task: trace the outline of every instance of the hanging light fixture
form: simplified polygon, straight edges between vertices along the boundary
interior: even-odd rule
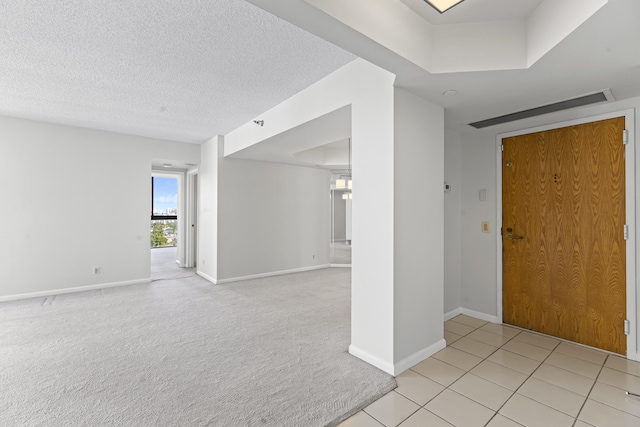
[[[435,9],[441,14],[465,0],[425,0],[426,4],[427,3]]]

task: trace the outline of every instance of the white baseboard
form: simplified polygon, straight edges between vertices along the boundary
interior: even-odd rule
[[[334,268],[350,268],[353,266],[350,264],[329,264],[329,267]]]
[[[628,352],[627,355],[627,359],[636,361],[640,362],[640,353],[636,353]]]
[[[446,347],[446,342],[443,338],[435,343],[428,347],[423,349],[404,359],[394,364],[394,371],[393,375],[396,376],[407,370],[412,367],[426,359]]]
[[[200,276],[206,280],[214,284],[216,284],[216,280],[212,277],[206,274],[199,270],[198,271],[197,269],[196,274]]]
[[[444,314],[444,321],[447,321],[461,314],[462,314],[462,309],[459,307]]]
[[[468,316],[474,317],[478,319],[493,323],[502,323],[498,321],[498,320],[497,316],[491,315],[464,308],[461,308],[461,313]]]
[[[447,321],[461,314],[477,318],[478,319],[493,323],[499,323],[497,316],[490,315],[465,308],[459,307],[444,314],[444,321]]]
[[[349,353],[354,356],[368,363],[389,374],[394,376],[394,366],[390,363],[384,361],[358,348],[353,345],[349,345]]]
[[[353,345],[349,345],[349,353],[391,375],[396,376],[431,356],[446,347],[446,341],[443,338],[430,346],[421,350],[394,364],[384,361]]]
[[[311,266],[285,270],[263,273],[252,275],[238,277],[225,279],[212,280],[208,278],[206,279],[211,281],[215,284],[222,284],[241,281],[262,278],[282,275],[294,273],[303,272],[327,268],[329,268],[331,264],[323,264],[321,265]]]
[[[108,283],[107,283],[58,289],[13,295],[4,296],[0,296],[0,302],[11,301],[32,298],[42,297],[78,292],[122,286],[149,283],[151,282],[151,278]]]

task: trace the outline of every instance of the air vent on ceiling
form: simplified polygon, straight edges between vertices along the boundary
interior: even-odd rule
[[[609,88],[602,91],[582,96],[568,100],[558,102],[526,110],[471,123],[469,125],[479,129],[533,117],[541,115],[560,111],[587,105],[608,101],[615,100]]]

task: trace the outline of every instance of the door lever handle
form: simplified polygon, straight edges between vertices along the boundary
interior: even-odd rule
[[[520,240],[524,239],[524,236],[519,236],[509,233],[506,235],[507,240]]]

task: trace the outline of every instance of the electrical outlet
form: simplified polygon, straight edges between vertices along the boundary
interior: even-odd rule
[[[98,275],[101,274],[101,267],[93,267],[93,273],[94,275]]]

